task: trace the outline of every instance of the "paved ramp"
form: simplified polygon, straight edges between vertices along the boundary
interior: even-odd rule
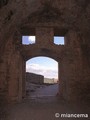
[[[31,92],[29,98],[33,100],[37,101],[41,102],[39,101],[44,102],[49,102],[57,100],[56,99],[56,95],[58,91],[58,84],[53,84],[55,85],[43,86],[39,87],[41,88],[37,88],[35,92]]]

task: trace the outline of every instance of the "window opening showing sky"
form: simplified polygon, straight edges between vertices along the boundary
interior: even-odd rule
[[[22,44],[25,45],[34,44],[36,41],[36,36],[22,36]]]
[[[64,45],[64,37],[56,36],[54,36],[54,44],[59,45]]]
[[[35,57],[31,59],[26,62],[26,72],[29,72],[42,75],[46,78],[53,78],[58,79],[58,62],[53,59],[52,59],[48,57]]]

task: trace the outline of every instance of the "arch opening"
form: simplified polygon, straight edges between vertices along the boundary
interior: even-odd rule
[[[58,62],[53,59],[49,57],[41,56],[37,56],[39,57],[34,57],[30,59],[27,61],[26,62],[26,93],[29,97],[30,95],[30,98],[34,98],[32,97],[39,99],[37,98],[53,97],[54,97],[54,99],[57,94],[59,89],[58,84],[59,77],[57,76],[59,76],[58,73]]]

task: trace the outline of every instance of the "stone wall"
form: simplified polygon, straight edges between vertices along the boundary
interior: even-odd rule
[[[56,60],[59,64],[59,93],[67,100],[71,101],[84,100],[89,101],[90,97],[90,41],[90,0],[82,0],[84,1],[78,0],[58,0],[54,1],[50,0],[8,0],[6,2],[2,0],[4,2],[0,2],[0,58],[0,93],[5,95],[8,101],[20,101],[22,100],[22,96],[25,96],[25,62],[33,57],[40,56],[45,56],[50,57]],[[22,45],[22,35],[36,35],[36,44],[30,45]],[[60,36],[64,36],[65,38],[65,45],[56,45],[53,43],[53,39],[54,35]]]
[[[0,87],[0,89],[3,93],[7,95],[8,101],[17,101],[18,98],[18,101],[22,99],[22,86],[19,85],[22,85],[22,75],[23,71],[22,73],[23,69],[22,68],[23,62],[22,55],[21,57],[20,53],[15,45],[15,41],[14,43],[13,40],[12,35],[7,42],[4,48],[4,52],[3,50],[4,55],[1,56],[2,62],[0,64],[0,84],[1,82]]]
[[[27,71],[26,76],[26,81],[32,83],[39,84],[43,84],[44,82],[44,76],[32,73],[28,73]]]
[[[53,78],[44,78],[44,83],[53,84],[57,83],[57,79]]]

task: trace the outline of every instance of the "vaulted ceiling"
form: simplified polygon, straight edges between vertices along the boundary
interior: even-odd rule
[[[90,0],[2,0],[2,2],[0,2],[0,35],[3,40],[7,38],[12,34],[18,29],[22,32],[22,29],[27,31],[29,30],[29,26],[35,27],[40,26],[46,26],[59,27],[66,30],[69,29],[74,29],[78,31],[82,31],[83,34],[85,34],[85,36],[89,36],[90,26]],[[1,42],[1,39],[0,40]]]

